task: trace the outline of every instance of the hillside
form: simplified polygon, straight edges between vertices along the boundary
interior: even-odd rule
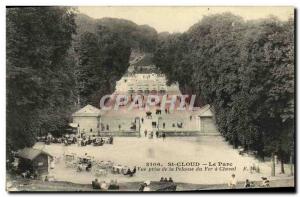
[[[155,29],[147,25],[138,25],[131,21],[125,19],[111,18],[107,18],[109,17],[98,19],[94,19],[86,15],[82,14],[78,14],[75,19],[77,27],[77,34],[76,39],[80,38],[80,36],[86,32],[96,34],[99,27],[100,28],[105,28],[109,31],[114,32],[118,32],[128,39],[132,48],[135,49],[140,50],[144,52],[153,52],[155,49],[157,43],[157,39],[158,35]]]

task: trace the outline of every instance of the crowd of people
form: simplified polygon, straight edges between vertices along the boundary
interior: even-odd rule
[[[166,178],[162,177],[161,176],[160,182],[173,182],[173,180],[170,176],[169,179],[165,177]]]
[[[91,171],[92,167],[92,161],[86,157],[82,158],[81,157],[77,166],[77,172],[80,172],[84,170],[88,172]],[[85,153],[85,156],[87,156],[87,153]]]
[[[270,182],[268,178],[266,177],[261,177],[261,184],[257,185],[256,185],[254,181],[250,181],[249,179],[246,179],[243,186],[244,188],[248,188],[263,187],[270,187]],[[238,184],[238,182],[236,178],[235,174],[232,174],[228,183],[228,187],[231,189],[236,189]]]
[[[104,145],[105,143],[109,144],[113,144],[113,136],[110,136],[104,139],[104,137],[94,136],[86,136],[84,135],[80,137],[81,136],[77,136],[74,134],[70,134],[72,135],[67,134],[61,137],[54,137],[50,134],[49,134],[46,136],[37,137],[37,141],[39,142],[43,142],[48,145],[49,145],[52,143],[69,145],[78,143],[78,145],[83,146],[89,145],[100,146]]]
[[[155,134],[156,138],[160,138],[160,137],[164,140],[166,139],[166,135],[165,132],[163,132],[155,131]],[[147,129],[145,129],[144,132],[144,136],[150,138],[148,139],[153,139],[154,133],[154,131],[147,131]]]
[[[91,145],[91,144],[95,146],[102,146],[106,143],[109,144],[113,144],[113,136],[109,136],[105,141],[103,137],[89,136],[83,136],[83,137],[78,139],[78,145],[82,146]]]
[[[45,136],[39,136],[35,139],[39,142],[43,142],[48,145],[50,145],[52,143],[59,144],[64,143],[65,145],[76,144],[77,142],[77,140],[76,135],[72,134],[71,135],[67,134],[60,137],[55,137],[50,134],[49,134]]]
[[[139,188],[139,191],[143,192],[156,191],[175,191],[177,186],[174,182],[172,178],[170,176],[169,179],[165,177],[161,177],[161,178],[159,182],[153,182],[153,184],[152,185],[151,181],[146,181],[141,184]]]
[[[131,177],[136,173],[136,167],[134,167],[132,171],[129,167],[127,170],[124,174],[125,175],[127,175]]]

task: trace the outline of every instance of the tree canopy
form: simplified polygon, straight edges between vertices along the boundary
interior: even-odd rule
[[[88,103],[98,106],[98,102],[103,95],[112,93],[116,82],[126,72],[131,52],[135,50],[153,54],[153,60],[157,67],[167,76],[169,83],[178,82],[183,93],[196,94],[200,99],[197,104],[207,103],[211,105],[214,111],[216,123],[221,134],[235,147],[242,146],[247,150],[257,151],[260,157],[269,156],[274,153],[278,154],[282,161],[286,161],[294,148],[294,99],[295,95],[294,60],[294,20],[281,21],[274,17],[259,20],[247,21],[238,16],[228,13],[206,16],[184,33],[157,33],[151,26],[139,25],[127,20],[110,18],[96,19],[74,12],[73,8],[57,7],[16,7],[7,9],[7,122],[7,145],[9,150],[33,145],[37,135],[48,133],[59,134],[67,127],[71,113],[76,109]]]
[[[70,8],[47,7],[26,7],[22,8],[8,8],[7,11],[7,99],[7,147],[11,146],[15,149],[33,145],[35,136],[40,132],[53,132],[61,129],[65,127],[68,121],[68,115],[66,109],[70,108],[73,95],[71,90],[74,88],[74,79],[70,69],[72,66],[67,55],[72,42],[72,35],[75,33],[76,27],[74,19],[74,14]]]
[[[180,34],[173,34],[161,36],[154,57],[156,65],[167,75],[170,82],[178,81],[181,87],[187,86],[207,103],[211,104],[215,113],[218,129],[225,138],[236,147],[241,146],[248,150],[257,151],[259,156],[264,157],[276,152],[282,160],[286,160],[290,154],[293,146],[294,134],[294,20],[281,21],[274,17],[261,20],[244,21],[241,17],[228,13],[205,16],[200,22],[192,26],[187,32]]]

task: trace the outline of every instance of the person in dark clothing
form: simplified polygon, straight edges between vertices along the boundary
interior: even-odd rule
[[[134,173],[136,173],[136,166],[135,166],[132,171]]]
[[[113,144],[113,136],[110,136],[109,139],[109,143],[112,144]]]
[[[246,179],[244,187],[247,188],[251,187],[250,181],[247,179]]]
[[[118,190],[119,188],[119,183],[118,185],[117,180],[113,181],[114,180],[111,180],[108,188],[110,190]]]
[[[165,132],[163,132],[162,135],[163,140],[165,140],[166,136]]]
[[[33,178],[36,179],[38,178],[38,173],[36,169],[33,174]]]
[[[173,182],[172,178],[170,176],[168,182]]]
[[[142,117],[141,119],[142,125],[144,121],[144,120]]]
[[[144,184],[143,182],[140,186],[139,190],[140,192],[144,191],[144,189],[146,186],[145,182]]]
[[[160,137],[159,136],[159,132],[157,130],[156,132],[156,138]]]
[[[133,176],[136,172],[136,167],[134,167],[130,175],[131,176]]]
[[[89,161],[86,167],[86,171],[90,171],[92,167],[92,163],[90,162]]]
[[[163,176],[162,178],[161,176],[160,182],[163,182],[164,180]]]
[[[98,181],[98,179],[94,179],[96,180],[92,181],[92,188],[95,189],[100,189],[100,185]]]

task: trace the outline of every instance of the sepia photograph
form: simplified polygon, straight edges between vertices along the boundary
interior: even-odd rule
[[[6,24],[6,167],[5,188],[7,192],[187,192],[221,191],[226,192],[268,192],[281,191],[295,192],[295,161],[296,133],[295,110],[296,81],[295,66],[295,8],[291,6],[6,6],[5,20]]]

